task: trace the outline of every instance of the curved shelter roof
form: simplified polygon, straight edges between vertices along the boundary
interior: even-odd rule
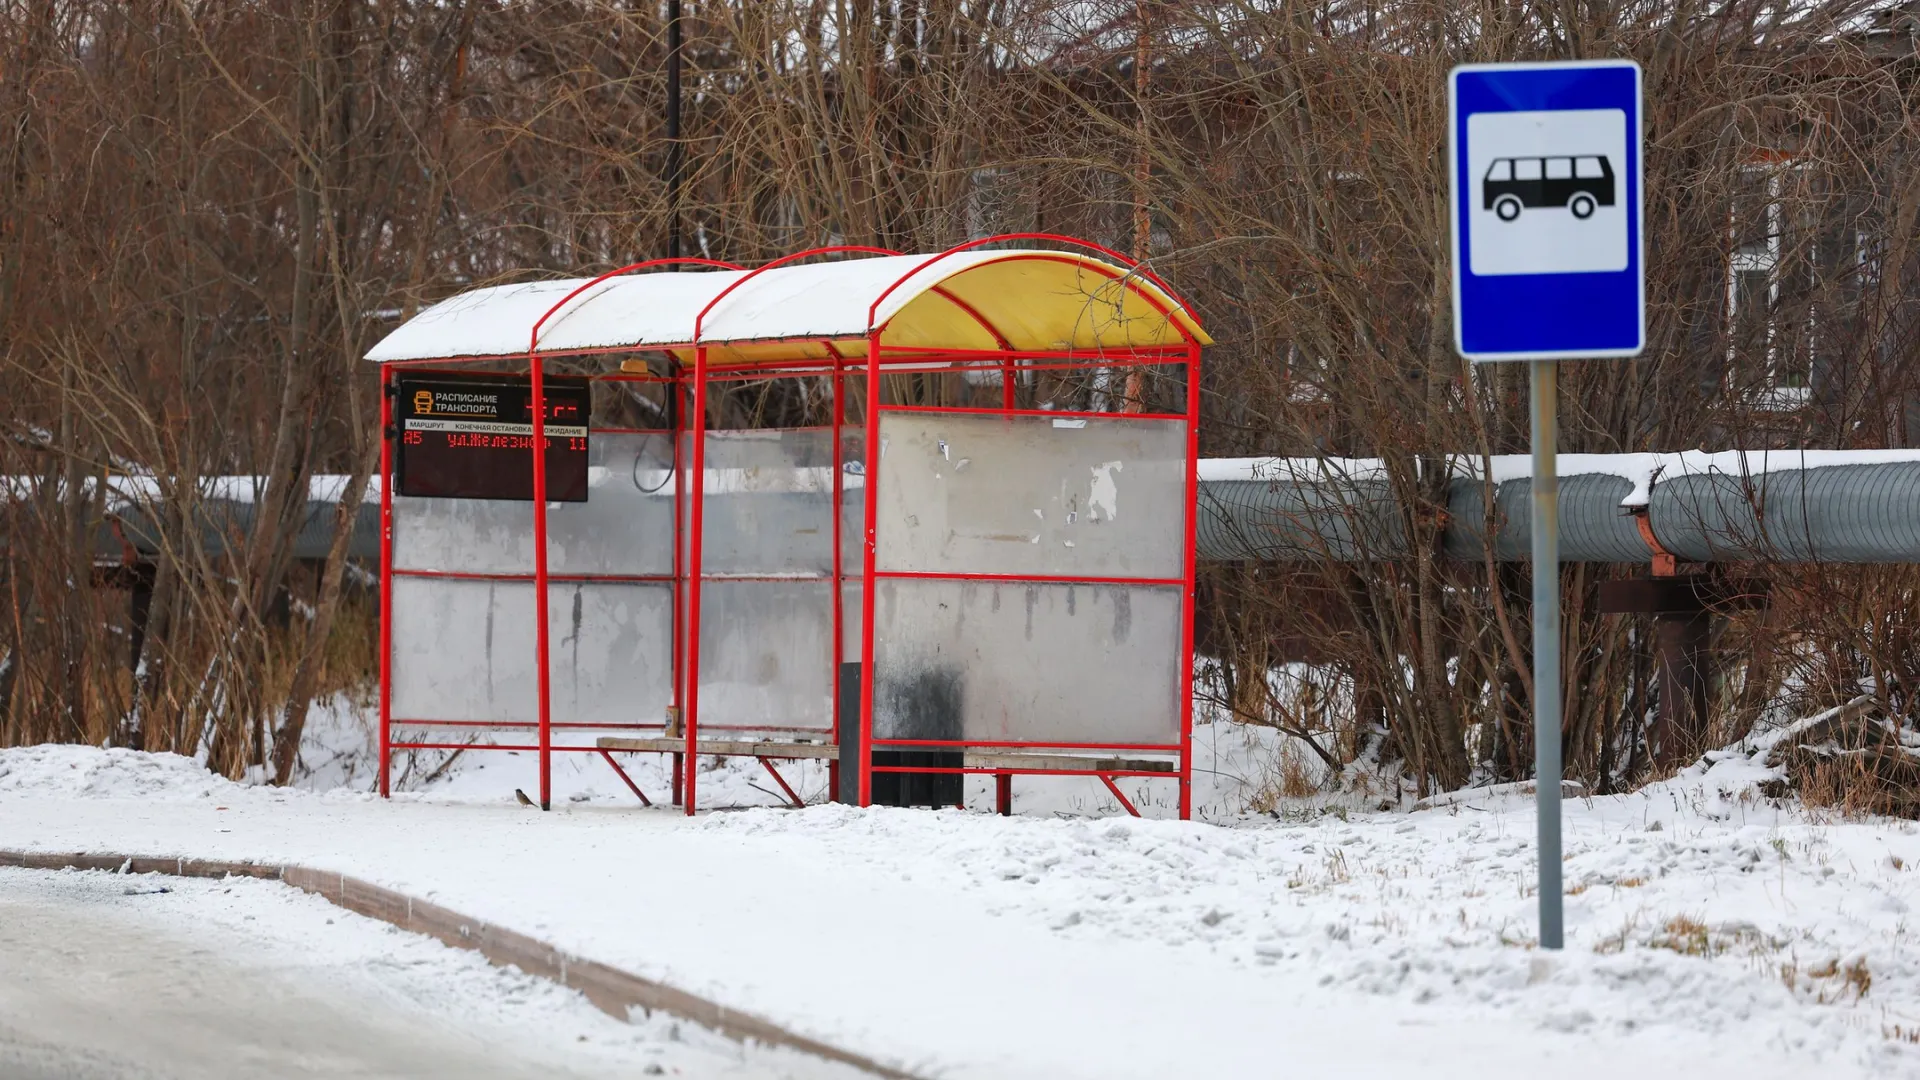
[[[929,350],[1118,351],[1212,343],[1186,306],[1150,276],[1090,255],[1056,250],[969,249],[937,255],[893,255],[748,270],[670,270],[611,277],[588,288],[543,323],[537,348],[544,355],[640,349],[667,349],[690,361],[695,344],[707,346],[709,364],[769,364],[830,357],[864,357],[869,328],[879,328],[882,346]],[[388,335],[366,355],[373,362],[525,356],[533,327],[557,304],[593,279],[571,279],[489,287],[460,294],[429,307]]]

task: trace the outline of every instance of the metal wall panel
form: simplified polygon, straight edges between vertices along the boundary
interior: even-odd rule
[[[883,570],[998,573],[1099,577],[1182,577],[1186,509],[1186,426],[1184,421],[1062,418],[914,412],[882,414],[878,508],[878,567]]]
[[[548,504],[549,568],[550,574],[671,574],[672,566],[671,440],[663,433],[595,433],[590,436],[588,502]],[[394,568],[482,573],[533,573],[532,502],[492,500],[412,498],[395,495],[392,501]]]
[[[831,585],[827,579],[772,581],[705,581],[702,591],[699,721],[703,729],[715,727],[831,729],[833,691]]]
[[[392,715],[397,718],[537,722],[534,653],[534,587],[532,583],[396,577],[392,584]],[[549,586],[549,652],[553,722],[662,724],[670,693],[671,587],[652,583],[554,583]]]
[[[876,738],[933,739],[1172,746],[1181,733],[1181,597],[1179,587],[1083,585],[888,578],[878,582],[874,668],[874,730]]]
[[[832,433],[829,429],[707,432],[704,467],[703,542],[703,573],[829,573],[832,555]],[[683,465],[691,466],[691,434],[684,436]],[[684,541],[690,543],[690,530],[683,530]],[[690,511],[690,500],[683,500],[683,511]]]

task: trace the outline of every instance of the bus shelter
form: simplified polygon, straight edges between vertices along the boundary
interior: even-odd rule
[[[1195,504],[1199,358],[1209,340],[1192,311],[1159,277],[1115,252],[1061,236],[1017,233],[918,256],[853,246],[811,249],[750,269],[697,259],[650,260],[599,277],[477,288],[420,311],[368,353],[382,368],[380,791],[386,795],[396,751],[508,749],[538,754],[540,805],[550,805],[553,753],[598,753],[647,802],[614,753],[673,754],[674,800],[695,812],[699,771],[688,755],[752,755],[798,804],[776,761],[825,759],[839,797],[865,806],[905,778],[992,774],[1003,813],[1016,775],[1094,775],[1133,813],[1115,778],[1145,775],[1174,781],[1179,816],[1190,816]],[[779,426],[711,415],[720,396],[799,379],[825,422]],[[646,423],[603,421],[595,397],[619,389],[652,409]]]

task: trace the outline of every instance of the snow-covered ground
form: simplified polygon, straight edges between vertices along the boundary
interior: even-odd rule
[[[0,1075],[9,1078],[297,1078],[443,1077],[452,1080],[647,1076],[849,1078],[859,1074],[793,1055],[735,1044],[664,1017],[618,1023],[572,993],[543,980],[491,967],[480,957],[337,909],[319,898],[264,880],[220,881],[0,868]]]
[[[1035,780],[1018,818],[959,811],[752,808],[687,818],[669,809],[644,810],[584,755],[563,758],[551,815],[516,806],[510,791],[532,784],[526,759],[472,754],[428,786],[383,803],[358,790],[280,791],[231,785],[178,758],[64,746],[0,751],[0,847],[288,860],[362,876],[759,1014],[814,1037],[936,1077],[1206,1077],[1283,1075],[1594,1076],[1792,1077],[1920,1076],[1920,965],[1906,929],[1920,890],[1920,828],[1909,822],[1826,822],[1757,797],[1755,765],[1737,755],[1634,794],[1569,802],[1566,819],[1568,949],[1554,957],[1533,949],[1532,803],[1513,795],[1412,813],[1322,806],[1274,815],[1233,813],[1269,765],[1259,735],[1228,728],[1202,739],[1212,824],[1113,817],[1101,801]],[[735,803],[775,801],[747,768],[710,772],[702,790]],[[636,773],[658,798],[659,775]]]

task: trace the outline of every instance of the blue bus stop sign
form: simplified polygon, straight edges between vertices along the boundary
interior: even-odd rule
[[[1645,284],[1642,233],[1641,69],[1630,60],[1461,65],[1449,77],[1449,145],[1455,347],[1473,361],[1536,360],[1635,356],[1645,343]]]

